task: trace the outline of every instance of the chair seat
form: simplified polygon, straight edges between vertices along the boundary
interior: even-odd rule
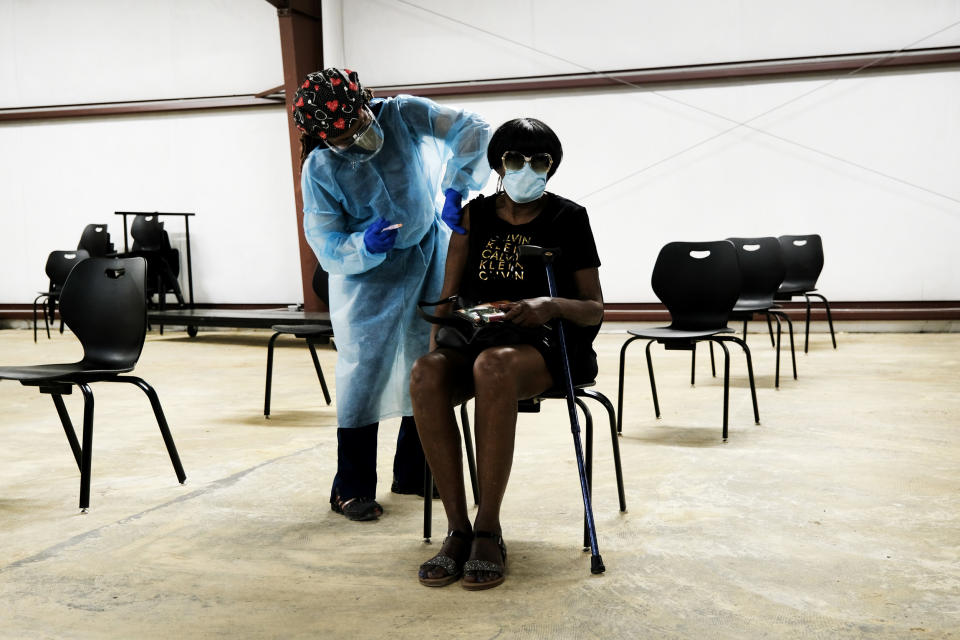
[[[542,400],[551,399],[565,399],[567,395],[566,390],[560,387],[553,387],[531,398],[520,400],[518,402],[518,412],[523,413],[540,413],[539,405]],[[593,386],[596,384],[595,380],[588,381],[574,384],[575,395],[579,395],[575,391]]]
[[[800,295],[814,291],[816,291],[816,287],[809,282],[801,281],[784,281],[777,290],[776,297],[779,298],[785,295]]]
[[[768,306],[765,306],[760,308],[753,308],[733,309],[729,315],[729,320],[752,320],[754,315],[755,314],[767,311],[772,307]]]
[[[275,332],[285,334],[292,334],[298,337],[305,338],[310,336],[325,335],[333,335],[333,330],[331,325],[327,324],[303,324],[299,325],[274,325],[270,328]]]
[[[0,367],[0,380],[16,380],[24,383],[60,380],[66,382],[83,382],[132,371],[133,367],[113,369],[93,369],[80,363],[66,363],[62,364],[50,364]]]
[[[765,311],[773,307],[775,303],[772,297],[766,297],[762,298],[743,298],[739,299],[733,308],[732,313],[749,313]]]
[[[674,329],[670,327],[658,327],[654,328],[637,330],[628,330],[628,333],[641,338],[659,339],[684,339],[703,338],[722,333],[731,333],[734,331],[728,327],[724,327],[719,329],[703,330],[684,330]]]
[[[536,398],[549,399],[561,399],[566,398],[566,389],[555,387],[536,395]],[[595,386],[596,382],[595,380],[591,380],[591,381],[575,384],[574,385],[575,390],[587,388]]]

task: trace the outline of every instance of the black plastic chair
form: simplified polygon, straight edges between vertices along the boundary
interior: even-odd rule
[[[310,352],[326,403],[330,405],[332,400],[328,390],[315,348],[318,344],[329,344],[334,335],[331,324],[277,325],[272,326],[274,333],[269,340],[268,345],[265,389],[264,412],[265,419],[270,417],[270,411],[274,349],[275,342],[280,335],[290,335],[305,340]],[[312,287],[317,296],[324,301],[328,301],[328,286],[327,273],[318,265],[313,276]]]
[[[750,350],[744,341],[734,335],[727,325],[728,318],[741,292],[741,278],[736,249],[731,242],[724,240],[712,242],[672,242],[662,248],[656,261],[652,277],[653,290],[669,311],[672,323],[668,326],[641,330],[628,330],[631,335],[622,346],[620,353],[618,396],[617,431],[622,432],[625,361],[626,350],[630,343],[641,338],[647,339],[646,356],[656,418],[661,417],[656,389],[650,347],[655,342],[663,344],[666,350],[695,350],[697,342],[707,340],[718,343],[725,353],[722,437],[726,443],[728,436],[729,376],[730,355],[725,342],[736,342],[745,352],[755,421],[760,423]]]
[[[159,309],[166,309],[166,293],[173,293],[179,305],[184,307],[185,303],[178,279],[180,268],[180,257],[179,250],[171,247],[168,234],[164,229],[164,223],[155,215],[142,215],[136,215],[131,226],[131,235],[133,239],[132,251],[126,255],[131,257],[138,256],[147,259],[146,299],[151,300],[155,294],[158,298]]]
[[[808,352],[811,305],[810,296],[819,298],[824,304],[832,341],[833,349],[837,347],[831,312],[828,300],[821,294],[816,292],[816,285],[824,263],[824,257],[821,237],[815,233],[810,235],[786,235],[778,237],[786,270],[784,280],[777,291],[776,300],[789,300],[796,296],[803,295],[806,302],[806,316],[804,353]]]
[[[86,225],[82,233],[77,248],[87,251],[90,257],[113,257],[117,255],[110,238],[107,225],[93,223]]]
[[[54,251],[49,254],[44,271],[50,280],[48,290],[40,293],[33,302],[33,337],[36,344],[38,324],[37,309],[39,303],[42,308],[43,317],[48,340],[50,337],[50,325],[53,321],[61,290],[70,272],[77,263],[89,257],[88,251],[83,250],[74,250],[70,251]],[[64,325],[61,318],[60,330],[62,334]]]
[[[141,378],[121,375],[134,369],[143,347],[146,328],[144,285],[146,264],[143,259],[89,258],[74,266],[60,294],[61,316],[80,341],[84,352],[83,359],[74,363],[8,367],[0,367],[0,380],[15,380],[26,386],[38,386],[39,392],[51,395],[81,474],[79,506],[84,513],[89,508],[94,414],[94,396],[89,384],[96,382],[122,382],[136,385],[146,394],[150,401],[170,458],[180,484],[184,483],[186,477],[155,390]],[[84,398],[84,412],[81,447],[61,396],[71,394],[74,386],[79,388]]]
[[[593,417],[583,398],[592,398],[601,404],[607,411],[610,426],[615,474],[617,483],[619,506],[621,512],[627,511],[615,411],[612,403],[604,394],[590,388],[596,383],[592,381],[576,385],[575,392],[575,402],[585,416],[585,467],[588,484],[592,487],[593,432]],[[476,467],[467,402],[460,404],[460,421],[474,502],[475,505],[479,503],[479,494]],[[518,401],[518,413],[539,413],[541,402],[552,399],[566,400],[566,392],[561,388],[553,388],[531,399]],[[425,471],[423,536],[425,541],[429,543],[432,533],[432,500],[425,497],[433,495],[434,488],[432,475],[427,465]],[[585,549],[589,548],[588,532],[585,525],[583,545]]]
[[[741,276],[741,293],[728,319],[743,321],[743,340],[747,341],[747,331],[748,323],[757,313],[765,316],[772,344],[776,350],[776,362],[775,387],[779,387],[781,339],[781,319],[787,322],[790,341],[793,376],[797,380],[797,373],[792,322],[788,315],[780,309],[776,308],[775,296],[786,272],[778,239],[773,237],[756,237],[752,238],[732,237],[727,239],[736,247]],[[777,336],[774,342],[771,322],[771,318],[775,319],[777,324]]]

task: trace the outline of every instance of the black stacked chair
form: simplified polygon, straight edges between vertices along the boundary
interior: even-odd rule
[[[775,387],[779,387],[781,332],[781,319],[787,321],[790,341],[793,377],[797,379],[797,373],[792,322],[788,315],[776,307],[775,296],[786,272],[778,239],[773,237],[737,238],[727,238],[736,247],[741,276],[741,290],[740,295],[730,315],[730,320],[743,320],[743,341],[747,340],[747,324],[757,313],[765,316],[772,343],[776,350],[776,362]],[[777,339],[773,341],[771,318],[775,319],[777,324]]]
[[[786,235],[778,237],[786,270],[784,280],[778,289],[776,300],[789,300],[796,296],[804,295],[806,303],[806,316],[804,353],[808,352],[811,305],[810,296],[819,298],[824,304],[830,331],[833,348],[837,347],[829,302],[822,294],[816,292],[816,285],[824,263],[824,257],[821,237],[817,234],[809,235]]]
[[[77,249],[86,251],[90,257],[115,257],[117,254],[111,241],[107,225],[93,223],[86,225],[83,231]]]
[[[120,375],[134,370],[143,347],[146,329],[146,313],[144,287],[146,264],[142,258],[89,258],[74,266],[60,294],[61,317],[81,342],[84,355],[79,362],[64,364],[48,364],[13,367],[0,367],[0,380],[15,380],[26,386],[36,386],[40,392],[51,395],[81,474],[79,508],[85,512],[89,508],[94,417],[94,397],[90,385],[96,382],[119,382],[133,384],[140,388],[149,398],[165,444],[179,482],[185,482],[186,477],[155,390],[140,377]],[[78,440],[62,397],[71,393],[74,386],[79,387],[84,399],[84,412],[81,444]]]
[[[54,251],[49,254],[44,271],[50,280],[48,290],[40,293],[33,302],[33,334],[34,342],[37,343],[37,329],[38,325],[37,312],[38,303],[42,306],[43,316],[48,340],[50,336],[49,326],[53,321],[61,290],[70,272],[78,262],[90,257],[87,251],[81,249],[70,251]],[[60,330],[62,334],[64,325],[61,318]]]
[[[132,251],[125,255],[144,257],[147,262],[146,298],[151,301],[154,295],[158,295],[158,307],[165,309],[167,293],[173,293],[181,306],[185,305],[178,279],[180,268],[180,259],[179,250],[171,247],[168,234],[164,229],[164,223],[155,215],[141,215],[136,216],[131,226],[131,235],[133,239]]]
[[[695,350],[697,342],[707,340],[718,343],[725,353],[722,437],[726,443],[728,436],[729,376],[729,353],[725,342],[736,342],[745,352],[755,421],[759,424],[759,418],[751,355],[746,343],[734,335],[727,325],[728,318],[741,292],[741,278],[736,249],[731,242],[724,240],[712,242],[672,242],[662,248],[656,261],[652,277],[653,290],[669,311],[671,318],[670,326],[639,330],[628,330],[631,335],[622,346],[620,354],[617,426],[618,433],[622,431],[625,358],[627,346],[635,340],[647,339],[646,356],[656,418],[660,416],[650,349],[654,342],[663,344],[666,350]]]
[[[304,339],[310,351],[313,362],[325,400],[327,405],[331,404],[331,399],[315,348],[319,344],[328,344],[334,336],[332,326],[328,324],[303,324],[299,325],[274,325],[271,329],[275,332],[269,340],[268,346],[265,389],[264,416],[269,419],[270,411],[274,349],[275,342],[280,335],[291,335],[300,339]],[[327,273],[318,265],[314,273],[312,281],[312,287],[318,298],[328,303],[328,286]]]

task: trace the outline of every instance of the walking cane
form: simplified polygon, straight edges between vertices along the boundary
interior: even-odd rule
[[[592,508],[589,484],[586,477],[580,433],[579,417],[575,403],[575,391],[570,369],[563,323],[559,318],[556,325],[560,344],[567,403],[575,449],[591,552],[591,573],[600,574],[606,570],[599,552],[595,525]],[[550,249],[532,245],[522,245],[519,249],[520,257],[536,256],[541,258],[545,267],[548,283],[549,294],[552,298],[557,296],[556,284],[553,269],[553,263],[560,249]]]

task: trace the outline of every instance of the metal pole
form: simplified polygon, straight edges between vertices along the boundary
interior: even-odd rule
[[[558,319],[557,328],[561,351],[561,359],[563,366],[567,405],[571,424],[580,479],[591,553],[591,573],[596,574],[603,573],[605,569],[598,547],[596,531],[592,508],[589,483],[586,476],[580,433],[579,419],[575,401],[575,391],[569,366],[568,353],[564,330],[563,321]],[[556,298],[557,292],[555,278],[552,264],[556,253],[545,249],[541,255],[545,265],[550,296]]]

